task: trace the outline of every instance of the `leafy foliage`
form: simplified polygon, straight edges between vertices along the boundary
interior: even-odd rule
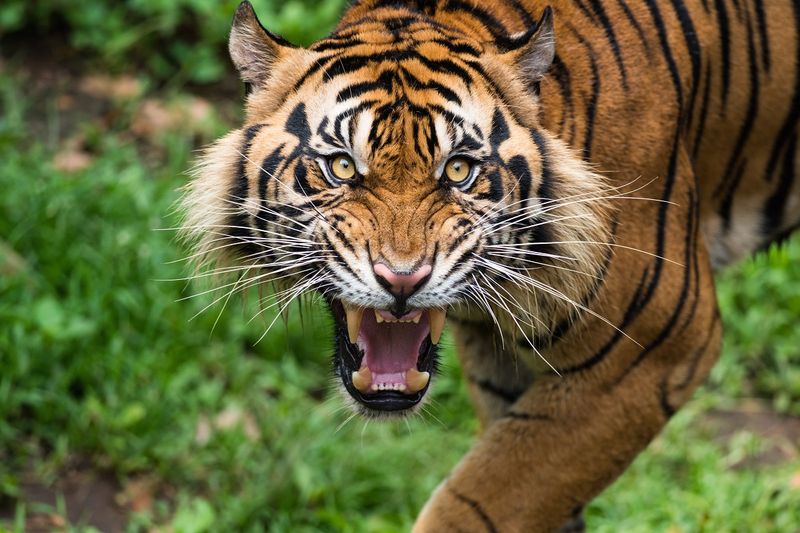
[[[206,83],[219,81],[230,72],[226,44],[230,21],[239,0],[131,0],[123,2],[115,0],[78,0],[56,1],[4,0],[0,6],[0,35],[16,32],[35,32],[44,37],[53,32],[65,31],[70,45],[83,56],[89,54],[101,68],[127,72],[136,67],[148,72],[157,80],[167,82],[174,86],[185,82]],[[271,30],[298,44],[306,44],[325,35],[345,4],[345,0],[327,0],[323,2],[312,0],[251,0],[262,22]]]
[[[711,383],[729,394],[747,394],[759,397],[769,397],[778,411],[800,416],[800,329],[797,324],[800,313],[800,241],[795,239],[784,245],[774,245],[767,251],[725,273],[717,289],[726,330],[725,348],[722,360],[713,372]]]

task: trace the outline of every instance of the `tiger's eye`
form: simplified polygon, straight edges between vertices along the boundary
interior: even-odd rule
[[[456,157],[447,162],[445,169],[445,175],[450,182],[457,184],[463,183],[465,181],[470,177],[472,167],[470,163],[467,159],[460,157]]]
[[[356,173],[355,163],[349,156],[343,155],[338,155],[333,157],[330,163],[330,167],[331,171],[336,178],[340,180],[347,181],[353,179]]]

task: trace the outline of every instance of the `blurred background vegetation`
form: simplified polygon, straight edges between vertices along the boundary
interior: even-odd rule
[[[343,531],[406,531],[427,496],[474,440],[477,429],[456,362],[450,349],[428,413],[407,423],[379,424],[351,418],[330,388],[328,318],[311,308],[258,343],[266,321],[247,322],[258,308],[251,298],[222,309],[204,287],[186,283],[185,252],[175,240],[173,207],[195,151],[240,121],[241,89],[227,59],[225,41],[236,0],[4,0],[0,6],[0,530]],[[797,531],[800,523],[800,241],[794,240],[726,272],[718,286],[727,333],[725,352],[710,382],[617,483],[586,511],[590,531]],[[299,45],[326,34],[345,1],[253,0],[264,24]]]

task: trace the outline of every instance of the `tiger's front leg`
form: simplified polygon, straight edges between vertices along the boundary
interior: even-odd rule
[[[467,531],[556,531],[580,517],[581,509],[619,476],[653,438],[706,375],[717,356],[721,330],[717,312],[714,291],[704,251],[696,253],[689,266],[662,273],[666,278],[655,290],[648,313],[630,326],[631,335],[641,346],[594,322],[572,340],[562,340],[561,352],[574,350],[575,360],[584,363],[561,369],[561,377],[553,373],[537,377],[529,388],[501,414],[497,403],[473,389],[473,396],[479,403],[485,400],[499,416],[489,424],[479,441],[434,493],[416,522],[414,532]],[[674,288],[686,281],[688,294],[681,302]],[[460,347],[469,351],[470,345],[466,339],[460,339]],[[579,353],[589,347],[600,348],[601,352]],[[490,388],[501,389],[503,383],[492,383]],[[646,280],[649,268],[642,269],[642,279]],[[470,374],[470,364],[467,360],[464,373]],[[457,339],[464,329],[455,327]],[[492,354],[473,354],[491,359]],[[612,286],[609,291],[622,290]]]

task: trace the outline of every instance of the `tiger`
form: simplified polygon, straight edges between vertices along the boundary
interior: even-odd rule
[[[429,498],[415,522],[414,531],[581,531],[585,506],[621,474],[690,397],[719,357],[722,330],[712,276],[725,266],[788,235],[799,224],[800,2],[791,0],[353,0],[330,35],[302,48],[265,29],[246,0],[235,10],[228,51],[247,89],[244,122],[204,152],[182,199],[186,235],[200,264],[237,275],[234,288],[275,286],[275,309],[282,310],[301,294],[316,293],[333,316],[334,376],[344,400],[367,418],[399,418],[417,412],[435,381],[440,341],[447,325],[482,429],[476,443]]]

